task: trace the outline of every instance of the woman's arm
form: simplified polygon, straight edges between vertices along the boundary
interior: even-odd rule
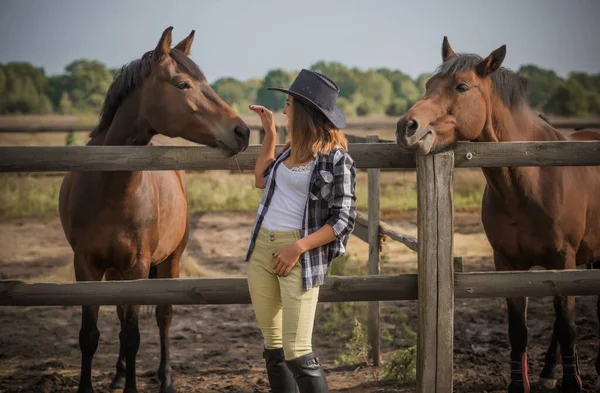
[[[265,133],[265,137],[260,151],[257,157],[254,171],[255,177],[255,186],[260,189],[265,189],[264,173],[275,158],[276,136],[276,129],[274,123],[272,112],[263,106],[250,105],[248,108],[258,114],[261,119],[262,125]]]

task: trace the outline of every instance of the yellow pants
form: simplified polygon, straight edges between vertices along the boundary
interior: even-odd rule
[[[273,271],[275,260],[272,254],[284,246],[295,242],[300,236],[300,231],[283,232],[273,231],[261,228],[257,237],[255,245],[247,266],[248,284],[255,316],[264,338],[264,346],[268,349],[284,348],[285,360],[291,360],[312,352],[312,334],[319,291],[319,287],[314,287],[307,291],[302,289],[302,269],[299,261],[292,269],[287,277],[278,277]]]

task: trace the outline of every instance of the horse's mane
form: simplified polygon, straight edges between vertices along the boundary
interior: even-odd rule
[[[501,67],[491,75],[493,88],[507,107],[512,110],[520,106],[527,103],[527,79],[512,71],[503,67]],[[484,59],[475,54],[456,54],[448,59],[438,67],[434,75],[447,76],[451,76],[464,71],[471,70]]]
[[[100,115],[100,122],[90,134],[92,138],[105,132],[110,126],[117,110],[128,95],[132,93],[151,72],[152,55],[154,51],[148,51],[139,59],[137,59],[125,65],[117,72],[108,90]],[[206,78],[200,68],[187,56],[182,52],[176,49],[171,49],[169,54],[181,68],[194,78],[201,81],[205,80]]]

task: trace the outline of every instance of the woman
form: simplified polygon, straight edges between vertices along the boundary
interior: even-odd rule
[[[251,105],[250,109],[260,116],[266,134],[255,167],[255,186],[264,190],[249,244],[247,256],[249,289],[256,318],[263,334],[267,372],[272,392],[283,393],[296,393],[296,383],[301,393],[329,392],[325,375],[312,349],[312,334],[319,290],[332,259],[344,253],[348,238],[354,227],[356,214],[355,199],[355,164],[347,152],[347,141],[340,129],[346,126],[346,118],[336,102],[339,91],[338,86],[324,75],[307,70],[302,70],[289,89],[271,88],[288,94],[283,112],[287,117],[291,142],[287,144],[279,155],[275,157],[276,132],[272,112],[263,107]]]

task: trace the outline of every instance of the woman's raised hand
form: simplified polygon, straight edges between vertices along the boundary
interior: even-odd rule
[[[255,105],[250,105],[248,108],[258,114],[261,120],[262,125],[265,132],[276,132],[273,114],[270,110],[263,106]]]

